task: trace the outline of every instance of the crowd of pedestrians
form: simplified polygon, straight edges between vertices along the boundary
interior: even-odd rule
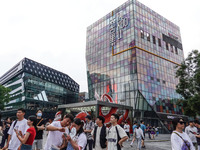
[[[136,122],[135,121],[132,127],[133,133],[133,139],[130,139],[130,125],[128,121],[124,122],[120,125],[118,125],[119,116],[116,114],[112,114],[110,118],[110,127],[106,127],[105,122],[105,118],[99,115],[93,123],[91,116],[89,115],[86,116],[84,121],[69,114],[62,115],[60,112],[56,113],[54,120],[50,119],[46,122],[42,117],[43,113],[42,110],[38,110],[35,115],[29,116],[28,120],[24,118],[25,114],[25,110],[23,108],[19,108],[16,114],[17,119],[13,121],[10,117],[6,118],[4,122],[0,122],[0,136],[2,136],[1,146],[2,150],[61,150],[121,150],[125,141],[131,140],[130,146],[133,147],[133,143],[136,142],[137,150],[140,150],[145,147],[145,133],[149,133],[148,134],[149,139],[154,140],[156,135],[157,137],[159,133],[158,130],[159,127],[150,126],[149,124],[145,125],[144,121]],[[185,128],[185,121],[181,118],[175,118],[172,123],[173,123],[174,130],[171,135],[171,140],[172,150],[200,150],[200,124],[198,120],[190,121],[188,126]],[[47,133],[46,141],[43,141],[44,129]]]
[[[3,132],[1,133],[2,139],[1,146],[2,150],[48,150],[92,150],[92,149],[97,150],[120,150],[123,146],[123,142],[127,140],[130,131],[130,127],[126,122],[126,132],[122,127],[117,124],[119,117],[117,114],[112,114],[110,120],[111,125],[110,128],[107,128],[104,123],[105,122],[105,118],[101,116],[97,116],[95,123],[92,120],[91,116],[89,115],[85,117],[85,122],[79,118],[75,118],[70,114],[63,115],[59,114],[56,114],[55,119],[47,123],[43,120],[42,115],[42,110],[38,110],[36,113],[36,116],[29,116],[28,120],[24,118],[25,114],[25,110],[23,108],[19,108],[16,114],[17,118],[13,122],[11,118],[7,118],[4,124],[0,124]],[[43,132],[44,130],[48,132],[47,134],[47,138],[43,146]]]

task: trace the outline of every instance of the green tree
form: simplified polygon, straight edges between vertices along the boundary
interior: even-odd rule
[[[176,87],[176,92],[180,94],[182,97],[183,99],[178,103],[180,104],[182,103],[183,108],[186,115],[195,117],[196,115],[200,115],[200,108],[199,110],[200,102],[200,54],[198,50],[193,50],[193,51],[189,53],[188,57],[184,60],[180,66],[177,66],[176,77],[180,78],[179,79],[179,83]]]
[[[1,85],[0,86],[0,110],[3,110],[4,108],[4,104],[9,102],[10,101],[10,97],[9,93],[11,90],[10,89],[5,87]]]

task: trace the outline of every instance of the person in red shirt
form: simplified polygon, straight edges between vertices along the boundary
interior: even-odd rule
[[[32,146],[36,135],[36,128],[37,118],[34,116],[29,116],[27,123],[29,126],[29,128],[27,130],[25,135],[23,137],[22,133],[18,132],[18,130],[15,130],[18,140],[19,139],[22,144],[21,145],[21,150],[32,150]]]

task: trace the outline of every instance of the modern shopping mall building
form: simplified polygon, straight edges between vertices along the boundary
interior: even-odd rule
[[[108,93],[116,103],[132,106],[134,110],[134,119],[139,120],[143,119],[146,123],[157,126],[162,126],[171,131],[171,119],[178,116],[183,115],[183,109],[175,103],[180,99],[180,95],[176,93],[176,87],[178,80],[175,76],[175,66],[179,65],[184,60],[184,55],[181,38],[180,29],[178,26],[141,3],[136,0],[129,0],[94,23],[87,28],[87,37],[86,52],[87,70],[89,93],[89,99],[92,100],[98,99],[103,93]]]
[[[15,117],[15,110],[22,107],[29,111],[34,111],[39,108],[44,110],[46,112],[56,112],[58,104],[66,104],[78,102],[79,86],[73,79],[66,74],[34,61],[27,58],[24,58],[12,68],[2,76],[0,78],[0,84],[11,89],[10,96],[11,94],[11,101],[6,105],[5,109],[6,109],[5,113],[8,115],[10,112]]]

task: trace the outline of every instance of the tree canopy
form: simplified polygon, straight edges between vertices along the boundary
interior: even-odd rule
[[[1,85],[0,86],[0,110],[3,110],[4,108],[4,104],[9,102],[10,101],[10,97],[9,93],[11,90],[10,89],[5,87]]]
[[[178,102],[183,104],[184,113],[186,114],[186,115],[195,117],[196,115],[200,115],[200,108],[199,110],[200,104],[200,54],[198,50],[193,50],[193,51],[189,53],[188,57],[184,60],[180,66],[177,66],[176,77],[180,78],[179,79],[179,83],[176,87],[176,92],[180,94],[182,97],[183,99]]]

